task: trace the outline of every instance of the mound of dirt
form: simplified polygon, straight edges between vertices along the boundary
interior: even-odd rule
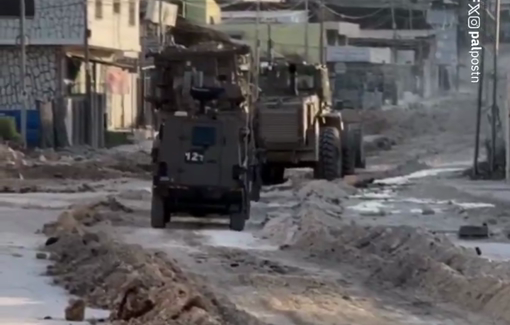
[[[510,297],[510,263],[490,261],[477,256],[474,250],[460,248],[451,243],[445,236],[436,235],[409,227],[371,227],[347,224],[336,213],[332,213],[326,202],[309,206],[306,201],[321,201],[313,191],[302,190],[309,195],[299,195],[307,199],[292,216],[281,216],[269,221],[262,231],[266,237],[276,239],[286,247],[309,252],[311,256],[348,264],[366,272],[375,283],[390,283],[394,286],[423,291],[433,298],[454,303],[474,311],[481,311],[510,322],[510,312],[506,303]]]
[[[129,150],[96,150],[78,147],[59,151],[37,149],[24,153],[15,150],[5,145],[0,144],[0,174],[3,178],[24,179],[79,179],[100,180],[108,178],[135,177],[148,178],[151,171],[150,158],[147,152],[135,146]]]
[[[398,143],[410,138],[426,135],[438,135],[446,132],[456,134],[473,134],[475,125],[475,101],[471,95],[460,95],[441,99],[415,110],[397,108],[388,110],[368,110],[363,112],[364,116],[364,129],[366,134],[379,135],[384,135]]]
[[[56,222],[44,227],[43,232],[49,237],[46,246],[54,263],[48,269],[48,275],[54,276],[54,282],[65,287],[72,294],[80,296],[91,306],[111,310],[110,320],[115,324],[182,325],[207,325],[232,324],[263,325],[259,321],[236,309],[233,305],[221,298],[215,296],[206,288],[190,278],[170,259],[162,253],[150,253],[137,246],[123,244],[110,239],[107,233],[111,228],[103,226],[106,220],[97,217],[103,215],[96,211],[126,209],[113,199],[88,205],[75,207],[63,213]]]

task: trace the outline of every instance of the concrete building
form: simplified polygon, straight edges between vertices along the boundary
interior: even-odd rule
[[[273,50],[276,55],[300,55],[304,57],[305,53],[305,36],[306,28],[305,24],[287,23],[279,24],[261,24],[259,27],[259,38],[261,42],[261,51],[266,54],[268,50],[269,39],[273,44]],[[324,25],[324,32],[325,48],[328,44],[333,45],[345,45],[347,39],[351,37],[357,37],[359,34],[359,28],[356,24],[340,22],[326,22]],[[221,24],[214,27],[226,33],[233,38],[244,41],[250,44],[254,44],[256,31],[254,25],[241,23],[242,24]],[[309,43],[308,60],[311,62],[320,62],[320,27],[318,23],[310,23],[308,26],[308,45]]]
[[[71,82],[75,84],[73,92],[85,92],[83,71],[84,67],[82,63],[85,51],[84,43],[87,27],[89,31],[90,58],[94,67],[95,91],[107,93],[111,128],[118,128],[129,125],[134,107],[136,92],[130,91],[135,87],[136,75],[125,72],[124,66],[115,63],[120,60],[136,59],[140,51],[139,24],[139,2],[135,0],[88,0],[84,1],[54,0],[35,0],[35,16],[31,19],[27,19],[26,29],[27,33],[27,101],[32,109],[37,101],[51,101],[69,95],[70,89],[67,85]],[[20,80],[19,20],[2,18],[0,22],[0,109],[19,109],[22,102]],[[112,88],[121,88],[128,91],[112,91]],[[88,19],[85,23],[85,9]]]
[[[184,16],[190,21],[197,24],[204,25],[208,24],[213,25],[220,24],[222,21],[221,12],[221,8],[215,0],[190,0],[184,2]]]

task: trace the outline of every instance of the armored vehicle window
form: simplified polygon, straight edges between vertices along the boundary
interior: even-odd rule
[[[303,90],[313,90],[315,86],[314,84],[314,80],[313,76],[304,75],[300,75],[297,77],[298,89]]]
[[[215,145],[216,141],[216,129],[213,127],[195,126],[192,131],[192,145],[195,146],[199,146],[203,147],[207,146],[211,146]]]

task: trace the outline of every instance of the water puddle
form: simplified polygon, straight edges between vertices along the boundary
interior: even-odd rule
[[[403,176],[394,177],[377,180],[373,183],[384,185],[401,185],[406,184],[410,182],[410,180],[437,176],[441,174],[450,173],[460,172],[466,170],[463,168],[437,168],[433,169],[428,169],[422,170]]]
[[[360,191],[355,195],[349,196],[350,199],[346,208],[346,218],[351,218],[356,221],[372,225],[410,225],[436,231],[456,232],[458,228],[464,223],[464,219],[457,216],[465,210],[489,208],[496,207],[492,204],[483,202],[466,202],[459,200],[445,200],[407,196],[401,192],[402,188],[412,180],[421,178],[434,177],[439,175],[458,172],[465,168],[451,168],[440,168],[423,170],[399,177],[382,179],[375,182],[379,185]],[[448,218],[448,212],[456,217]]]
[[[453,241],[456,245],[467,248],[473,249],[474,250],[477,246],[481,251],[482,253],[480,257],[496,261],[510,261],[510,243],[499,242],[489,241],[474,241],[460,240],[456,238]]]
[[[195,233],[197,233],[205,237],[206,237],[206,244],[210,245],[210,246],[234,248],[248,250],[278,250],[278,247],[273,245],[268,244],[261,240],[254,237],[251,233],[245,232],[233,232],[229,230],[202,230]]]

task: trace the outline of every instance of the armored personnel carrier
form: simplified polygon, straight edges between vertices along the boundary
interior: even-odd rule
[[[314,168],[314,178],[331,180],[355,173],[355,167],[363,167],[361,132],[361,119],[358,112],[354,110],[337,111],[332,108],[332,99],[328,71],[325,66],[302,63],[292,63],[284,62],[270,65],[261,76],[261,94],[256,106],[254,124],[257,146],[261,151],[261,178],[264,185],[277,184],[284,181],[285,168],[308,167]]]
[[[191,48],[182,48],[170,47],[159,53],[153,54],[155,69],[153,93],[147,98],[158,111],[162,122],[152,152],[152,156],[154,168],[152,193],[151,224],[153,228],[164,228],[174,215],[188,215],[196,217],[211,216],[225,216],[230,219],[229,228],[236,231],[242,231],[250,214],[250,195],[257,197],[260,189],[252,186],[253,150],[251,131],[249,90],[245,82],[246,73],[243,68],[249,59],[249,47],[218,48],[213,45],[204,45]]]

